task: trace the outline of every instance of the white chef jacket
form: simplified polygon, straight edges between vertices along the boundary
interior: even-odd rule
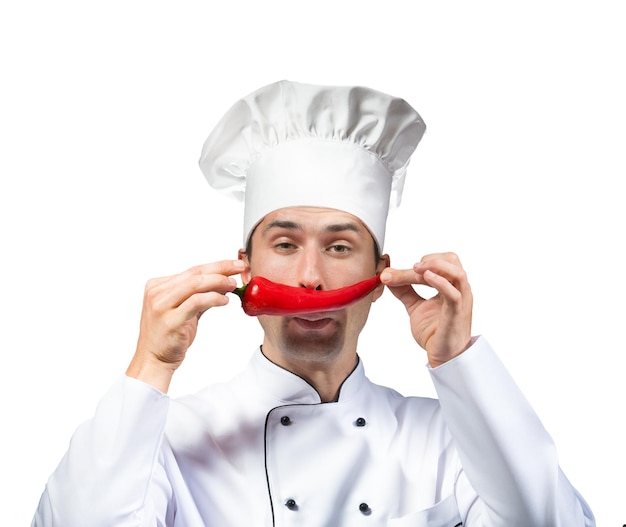
[[[245,371],[227,383],[211,386],[194,395],[173,400],[144,383],[124,376],[103,397],[93,418],[78,428],[63,459],[48,481],[31,527],[110,527],[117,526],[230,527],[461,527],[595,527],[593,514],[559,469],[553,442],[486,340],[480,337],[465,353],[441,366],[430,370],[439,398],[406,397],[368,381],[361,360],[342,386],[337,403],[322,403],[316,390],[301,378],[267,360],[258,348]]]

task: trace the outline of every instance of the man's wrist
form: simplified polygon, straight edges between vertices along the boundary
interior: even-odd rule
[[[126,375],[141,381],[155,388],[164,394],[168,392],[169,386],[175,370],[172,366],[156,360],[147,360],[135,356],[129,365],[126,371]]]

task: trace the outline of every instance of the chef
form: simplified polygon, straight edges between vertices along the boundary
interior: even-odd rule
[[[453,253],[425,255],[411,269],[394,269],[383,251],[387,213],[399,203],[409,160],[426,128],[421,118],[404,100],[363,87],[327,87],[283,81],[262,88],[238,101],[222,118],[204,144],[199,166],[212,187],[244,201],[244,244],[236,259],[200,265],[177,275],[153,279],[147,283],[136,351],[126,372],[103,397],[92,419],[77,428],[65,456],[49,479],[31,525],[38,527],[140,526],[455,527],[579,527],[596,525],[591,510],[559,469],[554,443],[484,337],[471,335],[472,293],[459,258]],[[170,381],[194,339],[202,313],[227,304],[239,277],[245,283],[259,276],[290,287],[288,295],[349,291],[352,285],[379,276],[376,287],[350,303],[328,305],[321,310],[257,315],[265,336],[244,370],[232,380],[174,400],[167,396]],[[424,351],[438,400],[405,396],[369,381],[356,346],[371,307],[386,287],[405,306],[408,320],[402,321]],[[434,288],[436,296],[422,299],[413,287],[421,283]],[[210,349],[215,356],[240,350]],[[395,327],[389,329],[389,346],[393,346]]]

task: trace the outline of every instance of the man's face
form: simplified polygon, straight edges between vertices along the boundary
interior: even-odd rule
[[[293,207],[275,211],[266,216],[256,228],[252,236],[252,253],[249,262],[251,276],[260,275],[274,281],[293,286],[325,290],[335,289],[350,285],[373,276],[387,265],[387,258],[376,262],[373,238],[361,221],[353,215],[333,209],[306,207]],[[317,313],[295,317],[260,316],[259,320],[265,332],[264,351],[270,354],[277,352],[283,356],[310,361],[322,361],[334,358],[343,350],[356,351],[356,342],[367,318],[372,301],[383,293],[381,285],[376,291],[357,303],[338,311]]]

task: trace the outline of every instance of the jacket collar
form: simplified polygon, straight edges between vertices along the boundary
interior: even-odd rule
[[[262,392],[283,404],[321,404],[321,399],[315,388],[302,378],[295,374],[272,362],[264,355],[259,346],[251,358],[249,369],[255,379],[256,384]],[[363,383],[365,376],[362,362],[359,357],[356,367],[344,381],[340,389],[338,402],[345,402],[352,398],[359,390]]]

